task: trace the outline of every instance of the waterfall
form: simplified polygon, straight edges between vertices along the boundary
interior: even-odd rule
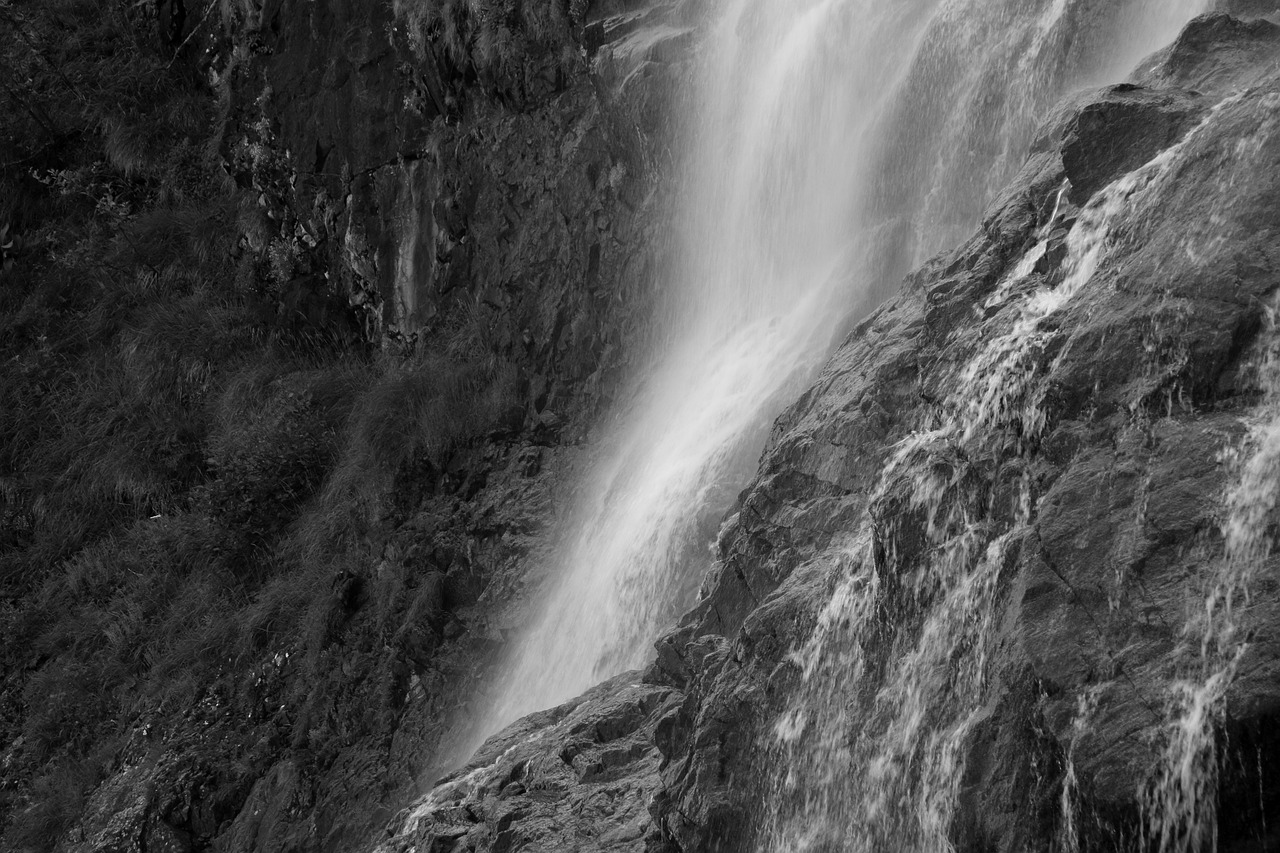
[[[841,328],[885,297],[910,268],[971,232],[991,196],[1021,164],[1037,121],[1066,90],[1122,78],[1143,55],[1168,42],[1205,0],[896,0],[722,0],[704,31],[683,166],[682,201],[672,220],[680,248],[664,314],[667,345],[613,421],[618,425],[603,443],[606,459],[582,486],[534,620],[514,645],[478,734],[489,734],[522,714],[556,704],[611,675],[646,663],[655,637],[691,604],[709,560],[718,520],[752,472],[772,419],[824,359]],[[954,540],[956,607],[980,607],[1002,555],[1000,542],[957,530]],[[874,582],[844,591],[847,617],[873,592]],[[894,756],[882,756],[874,772],[892,777]],[[954,740],[936,744],[944,765]],[[948,635],[955,626],[940,624],[926,628]],[[948,529],[961,520],[938,519]]]

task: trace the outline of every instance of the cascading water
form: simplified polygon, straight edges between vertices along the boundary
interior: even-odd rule
[[[1068,89],[1121,77],[1143,54],[1167,42],[1204,0],[1138,0],[1100,4],[1076,0],[726,0],[705,36],[681,212],[675,219],[682,248],[669,306],[668,351],[656,360],[608,441],[608,458],[583,489],[537,620],[517,644],[479,735],[490,733],[521,714],[557,703],[610,675],[645,663],[656,635],[690,602],[709,559],[705,553],[729,498],[750,474],[772,416],[826,353],[842,322],[884,297],[910,267],[972,230],[989,196],[1019,165],[1039,116]],[[985,574],[957,568],[965,580],[952,591],[971,604],[990,592]],[[956,566],[972,564],[967,538],[960,536]],[[989,564],[999,563],[999,548],[982,546]]]

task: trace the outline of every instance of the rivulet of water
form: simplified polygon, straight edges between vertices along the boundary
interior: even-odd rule
[[[1250,415],[1244,440],[1227,455],[1234,466],[1234,478],[1224,498],[1223,554],[1194,601],[1181,635],[1190,661],[1171,689],[1165,748],[1152,785],[1145,793],[1144,844],[1160,853],[1200,853],[1217,850],[1217,801],[1220,726],[1224,719],[1226,699],[1248,647],[1240,610],[1247,602],[1253,580],[1276,545],[1269,524],[1280,497],[1280,331],[1277,327],[1280,297],[1274,297],[1267,307],[1261,345],[1253,366],[1262,399]],[[1236,187],[1271,162],[1272,155],[1262,144],[1274,139],[1279,126],[1280,95],[1256,99],[1252,108],[1256,126],[1252,133],[1235,140],[1222,161],[1220,194],[1224,201],[1209,219],[1224,218]],[[1201,234],[1189,236],[1185,254],[1193,261],[1209,251],[1213,236]],[[1243,97],[1238,95],[1219,104],[1215,112],[1231,107]]]
[[[528,629],[514,642],[480,736],[527,712],[554,704],[613,674],[645,663],[657,634],[691,603],[707,566],[716,522],[752,471],[771,419],[824,358],[840,325],[886,296],[910,267],[973,230],[992,192],[1017,170],[1039,119],[1066,90],[1118,78],[1145,53],[1167,42],[1204,0],[897,0],[721,0],[702,36],[682,168],[683,197],[673,220],[681,249],[664,311],[666,344],[614,420],[618,425],[604,442],[606,459],[583,485],[548,573],[552,578]],[[988,581],[959,568],[972,598],[987,595]],[[957,539],[957,566],[975,556]]]
[[[1062,788],[1060,799],[1060,836],[1062,853],[1082,853],[1078,813],[1079,780],[1075,765],[1075,754],[1081,738],[1087,732],[1097,707],[1100,689],[1095,686],[1082,691],[1077,698],[1077,709],[1072,721],[1071,736],[1066,752]]]

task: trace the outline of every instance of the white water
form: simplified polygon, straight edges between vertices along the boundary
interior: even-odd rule
[[[824,358],[840,325],[890,292],[907,269],[971,232],[991,194],[1008,179],[1024,157],[1036,121],[1068,89],[1122,78],[1142,55],[1168,42],[1204,0],[1116,0],[1104,4],[1062,0],[724,0],[705,38],[684,172],[686,191],[676,223],[683,246],[669,304],[668,352],[658,357],[607,441],[608,459],[583,486],[536,620],[516,644],[479,735],[489,734],[522,714],[565,700],[601,679],[648,661],[653,639],[691,603],[707,566],[716,522],[753,469],[768,423]],[[973,554],[964,551],[963,588],[952,591],[971,606],[989,593],[989,577],[971,572]],[[987,564],[999,561],[984,543]],[[961,552],[978,540],[960,538]]]

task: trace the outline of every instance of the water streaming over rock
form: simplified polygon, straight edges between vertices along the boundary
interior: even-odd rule
[[[1082,848],[1078,814],[1079,780],[1075,765],[1075,754],[1081,739],[1090,726],[1098,704],[1100,691],[1096,687],[1082,692],[1077,698],[1077,706],[1071,727],[1071,738],[1066,752],[1062,788],[1060,797],[1061,817],[1060,839],[1063,853],[1080,853]]]
[[[1045,381],[1060,330],[1053,319],[1087,286],[1118,243],[1116,228],[1160,196],[1184,153],[1212,119],[1212,115],[1176,145],[1102,189],[1078,213],[1063,203],[1063,194],[1028,252],[1012,264],[983,307],[1008,319],[988,325],[976,341],[956,343],[963,350],[935,413],[896,447],[871,494],[866,515],[844,549],[833,594],[809,640],[792,654],[801,682],[775,729],[779,773],[772,794],[762,850],[949,851],[969,737],[992,709],[1000,682],[989,666],[1000,629],[1002,582],[1032,517],[1031,490],[1021,460],[1045,429]],[[1068,227],[1060,273],[1048,276],[1033,272],[1055,234]],[[1071,763],[1063,793],[1064,850],[1080,846],[1072,809],[1074,774]],[[1078,740],[1097,697],[1081,699],[1073,738]]]
[[[909,0],[893,3],[865,0],[724,0],[704,34],[681,209],[674,220],[682,248],[667,310],[667,347],[620,414],[603,463],[582,489],[550,573],[553,577],[533,625],[517,643],[480,734],[490,732],[525,712],[555,704],[609,675],[645,663],[656,634],[693,600],[719,516],[752,469],[770,419],[825,355],[842,323],[884,297],[910,267],[972,230],[990,196],[1020,164],[1039,116],[1068,89],[1121,77],[1143,54],[1167,42],[1203,0],[1152,0],[1099,4],[1073,0]],[[967,528],[962,514],[949,510],[930,522],[948,542],[953,577],[935,592],[967,608],[980,608],[1002,559],[999,540]],[[1023,339],[1013,335],[989,367],[1015,369]],[[922,631],[958,643],[975,628],[944,621]],[[945,779],[952,731],[936,744],[937,778]],[[893,779],[900,756],[885,754],[874,764],[880,777]],[[921,687],[904,672],[898,699],[909,703]],[[1064,294],[1048,294],[1028,312],[1047,311]],[[864,578],[865,587],[846,596],[858,600],[874,593],[875,578]],[[931,486],[941,493],[956,487],[941,476]],[[1016,404],[1003,397],[981,401],[980,407]],[[920,723],[902,720],[904,738]],[[1078,263],[1086,279],[1087,246]],[[971,431],[988,428],[975,414]]]
[[[1241,613],[1248,604],[1251,585],[1274,548],[1274,514],[1280,494],[1280,334],[1277,330],[1278,305],[1274,296],[1267,308],[1265,326],[1253,366],[1262,400],[1253,412],[1243,442],[1227,454],[1236,472],[1224,500],[1223,553],[1203,587],[1194,588],[1182,636],[1190,661],[1172,687],[1164,751],[1153,783],[1145,798],[1145,844],[1160,853],[1188,853],[1217,849],[1217,797],[1220,766],[1220,731],[1227,698],[1249,645]],[[1280,98],[1273,95],[1261,100],[1256,130],[1234,144],[1230,160],[1232,168],[1223,170],[1223,198],[1230,198],[1239,181],[1257,169],[1271,168],[1262,143],[1275,135]],[[1232,105],[1239,95],[1220,104],[1217,111]],[[1188,247],[1191,257],[1208,247]]]

